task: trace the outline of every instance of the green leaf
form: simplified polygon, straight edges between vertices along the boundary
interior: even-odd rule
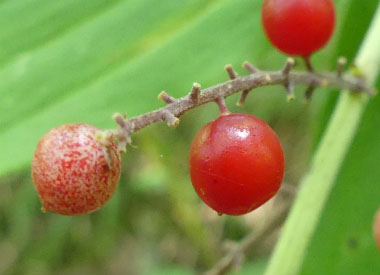
[[[338,17],[340,28],[336,33],[337,39],[336,47],[334,50],[334,54],[337,58],[343,56],[347,58],[348,64],[351,64],[355,55],[359,48],[378,4],[378,0],[370,0],[366,1],[356,0],[349,1],[346,0],[339,6],[343,6],[345,12],[343,14],[343,9],[338,11]],[[338,93],[328,94],[324,94],[321,104],[318,108],[321,111],[315,120],[315,128],[316,136],[314,139],[315,146],[321,138],[324,130],[332,113],[338,97]],[[333,67],[336,60],[333,60]]]
[[[131,116],[149,111],[162,105],[156,98],[159,91],[166,89],[175,96],[183,95],[190,90],[191,84],[195,81],[200,82],[204,87],[227,79],[222,67],[228,63],[238,64],[247,59],[255,61],[260,59],[259,66],[266,60],[284,58],[272,49],[268,50],[268,43],[263,36],[258,39],[249,33],[262,33],[261,26],[258,22],[261,4],[254,1],[245,0],[233,1],[216,1],[188,0],[179,2],[170,0],[160,1],[159,5],[153,0],[132,0],[116,2],[89,15],[84,8],[80,23],[72,24],[70,29],[60,28],[58,23],[53,21],[55,35],[46,35],[44,40],[35,38],[34,31],[45,31],[40,20],[40,29],[34,30],[25,26],[18,31],[19,37],[28,37],[39,42],[37,46],[26,51],[25,47],[14,54],[13,58],[0,69],[0,144],[4,145],[0,158],[0,176],[28,165],[38,140],[49,129],[64,123],[86,122],[102,127],[113,127],[111,116],[115,111],[124,112]],[[37,19],[43,7],[42,1],[31,1],[36,4],[29,10]],[[66,13],[75,8],[69,0],[59,13]],[[10,30],[0,27],[0,37]],[[69,15],[67,19],[69,26],[72,19]],[[0,6],[0,15],[3,10],[6,6]]]
[[[304,265],[302,274],[335,274],[354,275],[358,274],[375,275],[379,273],[380,267],[379,257],[372,234],[372,225],[375,212],[380,205],[380,190],[379,186],[380,178],[380,171],[378,165],[380,153],[380,135],[377,129],[380,124],[380,98],[378,97],[370,102],[365,113],[357,136],[345,161],[335,186],[323,213],[321,221],[314,236]]]
[[[34,49],[55,39],[59,36],[71,31],[71,29],[81,24],[107,9],[121,1],[119,0],[108,0],[110,1],[96,0],[91,1],[81,0],[49,1],[40,0],[26,0],[22,1],[8,1],[0,6],[0,24],[1,28],[0,35],[0,64],[3,66],[8,63],[12,63],[12,59],[17,59],[20,54],[26,54]]]
[[[377,161],[380,155],[380,136],[377,130],[380,124],[380,97],[371,100],[364,114],[358,133],[344,162],[335,186],[325,207],[320,223],[312,240],[301,274],[309,275],[318,274],[343,274],[347,275],[366,274],[378,274],[380,269],[379,256],[372,235],[372,224],[375,211],[380,205],[380,190],[379,186],[380,176]],[[366,1],[354,0],[351,5],[348,16],[345,22],[338,49],[340,53],[351,59],[361,40],[378,3],[378,1]],[[376,88],[380,87],[379,83]]]

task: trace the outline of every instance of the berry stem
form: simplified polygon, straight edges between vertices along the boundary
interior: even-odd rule
[[[303,58],[304,62],[305,62],[306,67],[309,72],[313,73],[314,71],[313,67],[311,63],[310,56],[306,56],[304,57]]]
[[[342,77],[343,73],[344,73],[344,69],[347,63],[347,59],[344,57],[339,57],[339,59],[337,61],[337,73],[338,77]]]
[[[166,103],[166,104],[170,104],[175,102],[176,100],[176,99],[170,96],[166,91],[162,91],[158,96],[158,100],[159,99]]]
[[[294,91],[294,87],[292,82],[290,81],[289,80],[289,74],[295,64],[295,60],[292,58],[288,58],[286,63],[282,71],[283,75],[285,76],[286,80],[284,84],[287,94],[287,98],[289,102],[295,98]]]
[[[294,72],[290,70],[289,64],[283,68],[287,68],[284,74],[284,69],[276,71],[263,71],[259,70],[246,61],[243,65],[250,73],[250,75],[238,77],[223,83],[207,88],[201,90],[201,86],[195,82],[189,94],[177,99],[171,97],[165,92],[160,94],[160,99],[164,100],[167,105],[151,112],[134,117],[128,120],[119,114],[114,114],[114,119],[118,125],[117,129],[106,130],[107,133],[111,133],[113,137],[119,140],[119,151],[125,151],[125,146],[131,143],[131,135],[135,132],[152,124],[160,121],[169,119],[169,126],[176,127],[179,121],[170,119],[174,117],[178,118],[188,111],[201,105],[216,101],[220,97],[224,98],[238,92],[243,91],[242,96],[238,102],[242,105],[249,91],[262,86],[275,85],[280,85],[285,86],[288,82],[293,85],[287,89],[297,85],[304,85],[318,87],[328,87],[334,89],[345,89],[357,93],[362,91],[373,97],[376,93],[375,90],[366,84],[362,78],[347,74],[339,77],[336,72],[328,73],[300,72]]]
[[[228,110],[228,109],[226,105],[223,97],[218,97],[216,100],[216,102],[220,111],[220,115],[228,115],[232,113]]]
[[[194,84],[193,82],[193,85],[192,90],[190,94],[190,98],[191,98],[193,102],[197,104],[198,102],[201,91],[201,86],[200,84],[195,82]]]
[[[368,98],[365,94],[353,95],[345,90],[341,95],[337,105],[324,136],[315,154],[309,171],[301,183],[301,188],[287,220],[281,237],[275,249],[265,274],[268,275],[295,275],[299,273],[305,257],[306,251],[312,238],[321,215],[323,209],[340,169],[341,165],[354,137],[363,112],[366,106]],[[380,6],[379,6],[371,26],[356,58],[355,62],[362,73],[366,76],[369,83],[374,83],[377,77],[380,67],[380,15]]]
[[[305,94],[305,98],[307,103],[309,103],[311,100],[313,94],[315,90],[315,86],[311,85],[306,89]]]

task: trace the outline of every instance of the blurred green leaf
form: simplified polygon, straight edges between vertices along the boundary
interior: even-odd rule
[[[375,212],[380,205],[380,171],[378,167],[378,162],[380,154],[380,134],[378,130],[380,123],[380,97],[371,101],[366,111],[357,136],[347,157],[337,182],[324,211],[322,218],[312,242],[302,273],[306,275],[319,274],[339,274],[350,275],[359,274],[374,275],[379,274],[380,268],[379,255],[372,236],[372,225]]]
[[[321,274],[337,274],[352,275],[361,274],[372,275],[379,274],[380,270],[379,256],[372,235],[372,225],[374,213],[380,205],[380,190],[379,186],[380,176],[377,161],[380,155],[380,135],[377,129],[380,125],[380,99],[378,97],[371,100],[363,117],[360,128],[347,156],[335,186],[323,213],[319,226],[318,226],[301,273],[306,275]],[[368,1],[353,0],[351,4],[340,37],[337,50],[337,54],[347,56],[351,61],[359,46],[378,3],[378,0]],[[320,134],[326,123],[335,101],[334,96],[327,104],[320,121]]]
[[[170,266],[166,266],[160,267],[154,271],[150,271],[145,274],[149,275],[168,275],[166,274],[175,275],[190,275],[195,273],[192,271],[179,266],[172,265]]]
[[[39,27],[34,29],[32,24],[21,24],[17,29],[18,36],[39,41],[34,48],[21,47],[0,70],[0,144],[6,144],[0,158],[0,177],[27,164],[31,158],[38,139],[49,129],[64,123],[87,122],[103,127],[112,127],[113,123],[110,117],[115,111],[126,112],[130,117],[161,106],[155,96],[159,91],[165,89],[175,96],[183,96],[196,80],[206,87],[227,79],[221,68],[228,62],[239,67],[243,60],[251,60],[266,69],[280,66],[285,58],[270,46],[263,34],[260,22],[261,1],[241,0],[236,1],[212,0],[160,1],[160,6],[151,0],[140,0],[118,1],[103,7],[101,2],[92,4],[89,9],[67,0],[61,7],[53,7],[49,18],[57,13],[62,16],[62,20],[53,21],[47,34],[36,37],[39,31],[46,32],[43,19],[36,20]],[[274,98],[272,92],[265,92],[267,98],[275,99],[272,106],[276,112],[279,106],[286,106],[283,96],[276,91],[281,88],[276,88]],[[27,14],[32,18],[42,18],[43,2],[34,0],[34,8]],[[330,50],[325,50],[314,63],[327,65]],[[8,29],[0,27],[0,38],[8,33]],[[71,8],[77,10],[67,18],[60,14],[70,13]],[[25,3],[13,8],[28,10]],[[8,6],[0,6],[0,13]],[[81,18],[76,22],[74,14]],[[292,107],[288,111],[299,109]]]
[[[253,275],[251,274],[257,275],[264,274],[265,269],[267,265],[267,259],[260,259],[260,258],[253,261],[244,263],[237,271],[233,271],[232,270],[231,275]]]
[[[0,64],[4,67],[6,63],[11,63],[13,59],[17,59],[20,54],[27,54],[34,49],[50,42],[81,24],[107,9],[108,9],[121,0],[111,0],[107,1],[101,0],[91,0],[93,1],[79,0],[51,1],[41,0],[24,0],[22,1],[9,1],[1,3],[0,12],[0,24],[1,28],[0,35]]]
[[[159,91],[166,89],[174,96],[181,96],[189,91],[193,82],[198,81],[205,87],[228,79],[222,67],[229,62],[238,68],[246,58],[260,65],[271,63],[280,64],[284,57],[268,46],[268,41],[264,38],[259,20],[261,2],[245,0],[190,0],[178,1],[164,0],[159,2],[151,0],[97,1],[90,2],[69,0],[47,3],[41,0],[2,2],[0,10],[4,24],[0,26],[0,40],[3,50],[0,54],[0,144],[4,146],[0,159],[0,177],[23,167],[27,168],[38,140],[50,128],[64,123],[87,122],[103,127],[113,127],[111,116],[115,111],[126,112],[130,117],[163,106],[156,98]],[[117,198],[113,199],[92,223],[79,218],[58,217],[50,222],[39,212],[34,214],[32,218],[27,217],[27,203],[38,196],[29,188],[24,192],[13,198],[19,214],[11,222],[10,236],[20,237],[20,250],[14,272],[48,273],[61,262],[68,261],[74,265],[79,263],[67,253],[65,245],[74,249],[72,254],[83,260],[84,269],[93,256],[96,260],[94,266],[102,266],[106,260],[103,255],[117,251],[118,225],[133,223],[129,221],[123,223]],[[177,196],[185,182],[182,173],[177,184],[171,188],[169,201],[179,206],[167,218],[176,224],[195,247],[201,246],[202,254],[210,250],[210,240],[204,236],[202,222],[191,204]],[[138,217],[134,217],[133,225],[144,240],[153,231],[150,242],[156,238],[158,223],[146,214],[150,222],[144,232],[139,226]],[[13,230],[19,225],[30,225],[32,230],[39,230],[46,225],[47,229],[28,239],[28,227]],[[81,240],[76,238],[88,230],[90,235]],[[144,216],[136,201],[137,213]],[[133,217],[133,209],[128,209],[128,217]],[[158,249],[156,244],[149,243],[148,247]],[[145,253],[146,262],[150,260],[149,253]],[[23,197],[28,199],[25,203],[19,204]],[[81,225],[85,228],[81,231],[75,227]],[[161,214],[156,213],[157,218],[161,219]],[[35,224],[28,224],[35,219]],[[208,260],[205,254],[203,261]]]
[[[46,271],[60,263],[64,250],[65,241],[69,230],[73,223],[71,217],[66,217],[49,214],[50,220],[48,228],[43,228],[44,233],[36,237],[38,238],[31,238],[31,243],[26,249],[22,251],[23,254],[20,263],[13,267],[11,270],[17,274],[31,274],[33,269],[36,267]]]
[[[92,16],[83,13],[84,18],[68,30],[55,29],[54,39],[48,39],[37,46],[27,51],[20,50],[11,61],[5,64],[0,70],[0,144],[5,144],[4,150],[0,156],[0,176],[26,165],[31,158],[35,146],[39,138],[50,128],[64,123],[85,122],[108,128],[114,124],[110,118],[114,111],[126,112],[130,116],[149,111],[162,105],[156,98],[156,94],[163,89],[167,89],[174,95],[182,95],[190,89],[192,82],[199,81],[205,86],[227,79],[222,71],[226,63],[240,63],[255,56],[266,57],[262,54],[267,47],[267,41],[246,34],[262,32],[258,21],[260,3],[248,0],[230,1],[215,1],[188,0],[179,2],[166,0],[158,4],[151,0],[117,1],[108,8]],[[37,1],[33,9],[28,11],[38,18],[38,4],[42,6],[42,2]],[[27,37],[37,29],[27,28],[18,36]],[[8,30],[0,27],[0,35]],[[251,49],[255,44],[255,52]]]
[[[13,203],[10,207],[12,210],[12,215],[9,215],[9,233],[11,241],[20,249],[24,248],[29,241],[32,236],[32,232],[33,216],[35,213],[35,206],[37,201],[37,197],[35,194],[33,185],[29,180],[28,184],[25,184],[19,188],[14,196],[12,201]]]
[[[359,49],[361,42],[365,35],[374,13],[378,4],[378,0],[370,0],[366,1],[356,0],[351,0],[349,1],[345,0],[341,3],[345,8],[345,17],[340,11],[338,14],[338,19],[340,22],[340,30],[336,33],[337,39],[336,47],[333,54],[338,58],[339,56],[343,56],[347,58],[348,64],[351,64],[355,55]],[[315,127],[314,131],[316,135],[314,139],[314,145],[316,146],[321,138],[324,130],[332,113],[339,94],[337,93],[330,93],[322,95],[323,99],[317,107],[320,112],[316,118],[314,123]],[[332,63],[333,67],[336,64]]]
[[[0,1],[0,142],[2,149],[0,156],[0,178],[22,168],[30,169],[29,163],[38,140],[49,129],[64,123],[88,122],[101,127],[115,127],[111,117],[114,112],[126,112],[129,117],[163,106],[155,97],[162,90],[168,90],[172,96],[181,96],[190,91],[193,81],[201,82],[203,88],[228,79],[222,67],[229,62],[241,73],[240,64],[247,59],[262,69],[274,69],[282,67],[285,57],[271,47],[263,33],[260,22],[261,0],[160,0],[64,0],[58,1],[25,0],[21,1]],[[30,179],[24,179],[21,186],[14,192],[10,203],[1,204],[0,233],[18,249],[16,264],[9,272],[36,274],[47,273],[76,274],[104,274],[113,263],[111,258],[120,255],[120,268],[131,264],[131,270],[147,270],[139,266],[146,264],[151,274],[186,274],[206,266],[198,256],[215,250],[218,234],[202,220],[198,201],[187,177],[186,151],[191,137],[204,122],[217,117],[217,107],[213,105],[199,108],[183,118],[181,125],[175,132],[159,127],[141,133],[146,139],[134,153],[130,150],[124,160],[129,165],[123,169],[123,179],[139,186],[120,185],[117,195],[100,212],[87,217],[56,217],[42,214],[36,206],[37,196],[30,184]],[[350,273],[346,270],[353,265],[375,266],[374,248],[369,229],[372,212],[377,206],[378,190],[374,182],[379,182],[380,177],[376,172],[375,161],[380,152],[375,131],[370,128],[370,116],[378,116],[375,104],[366,115],[367,121],[344,169],[338,186],[328,210],[317,234],[305,268],[305,274],[313,274],[327,263],[326,272],[342,270],[350,274],[361,274],[359,268],[353,267],[358,273]],[[284,100],[283,87],[266,87],[251,94],[244,109],[233,107],[236,96],[226,100],[233,111],[254,113],[276,126],[287,150],[288,169],[287,174],[294,182],[293,171],[302,171],[308,151],[310,112],[318,113],[328,94],[322,90],[317,92],[311,107],[302,104],[301,93],[296,101],[289,104]],[[313,64],[319,69],[333,68],[337,54],[352,56],[358,45],[376,1],[337,0],[339,26],[331,43],[313,58]],[[185,264],[166,265],[160,262],[160,238],[172,230],[176,230],[174,239],[182,237],[175,245],[182,255],[190,255]],[[244,264],[242,274],[261,272],[266,261],[254,261]],[[146,154],[143,159],[154,162],[137,171],[136,154]],[[328,263],[330,250],[336,262],[334,267]],[[156,149],[144,150],[153,139]],[[159,184],[166,185],[153,195]],[[379,120],[371,120],[374,125],[379,125]],[[358,157],[363,159],[363,163],[356,162]],[[178,261],[167,256],[168,261]],[[157,152],[156,159],[150,156]]]

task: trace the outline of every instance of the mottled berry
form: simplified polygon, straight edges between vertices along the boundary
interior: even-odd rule
[[[274,196],[280,187],[284,172],[284,157],[282,147],[276,134],[265,122],[258,118],[247,114],[222,115],[217,119],[206,124],[196,133],[191,146],[189,163],[191,180],[195,190],[201,199],[208,205],[220,214],[237,215],[245,214],[257,208]]]
[[[43,211],[52,212],[68,216],[87,214],[92,212],[102,207],[111,197],[115,191],[119,180],[121,169],[121,159],[116,144],[112,142],[110,146],[105,146],[98,142],[95,138],[96,133],[101,130],[96,127],[86,124],[71,124],[60,126],[49,131],[42,137],[37,146],[32,162],[32,176],[34,183],[42,203],[42,207]]]

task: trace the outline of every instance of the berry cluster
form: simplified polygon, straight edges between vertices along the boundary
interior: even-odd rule
[[[195,136],[190,149],[189,165],[192,184],[202,200],[220,214],[237,215],[245,214],[255,209],[273,197],[279,189],[284,175],[284,155],[279,139],[273,130],[263,121],[256,117],[245,114],[231,114],[224,105],[223,99],[226,95],[215,97],[221,110],[220,117],[202,127]],[[43,206],[43,210],[64,215],[77,215],[90,213],[102,207],[115,191],[119,179],[121,168],[120,147],[129,143],[129,135],[143,126],[136,123],[127,124],[122,117],[117,116],[117,121],[120,127],[118,131],[109,132],[107,142],[98,138],[100,130],[93,126],[85,124],[64,125],[50,130],[38,143],[32,163],[32,176]],[[310,55],[325,45],[332,34],[335,22],[335,14],[333,2],[329,0],[265,0],[262,9],[262,23],[265,31],[273,45],[286,54],[304,57],[312,72],[309,60]],[[185,111],[174,113],[166,110],[153,112],[139,118],[149,120],[146,124],[165,119],[172,128],[178,124],[178,117]],[[195,84],[190,95],[182,100],[195,107],[210,101],[206,95],[201,95],[199,84]],[[251,86],[242,88],[244,98],[251,88],[270,82],[270,76],[266,74],[256,76],[255,81],[247,79]],[[294,64],[291,61],[280,76],[285,86],[289,84],[289,71]],[[166,93],[161,93],[160,98],[170,105],[181,104]],[[231,68],[226,68],[232,81],[225,86],[230,89],[233,83],[240,84],[235,79],[236,75]],[[253,74],[258,72],[255,68],[246,64],[247,69]],[[118,139],[119,145],[115,144],[114,139]]]

